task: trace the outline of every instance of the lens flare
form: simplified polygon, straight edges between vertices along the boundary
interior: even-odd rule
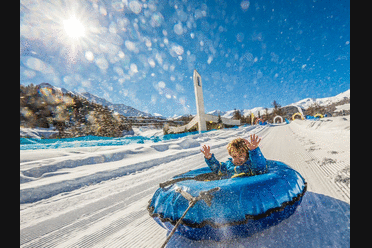
[[[66,20],[63,21],[63,25],[66,32],[68,36],[72,38],[77,39],[81,37],[84,37],[85,33],[85,29],[81,22],[74,16],[73,15],[70,19]]]

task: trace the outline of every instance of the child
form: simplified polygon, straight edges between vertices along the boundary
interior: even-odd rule
[[[267,172],[266,160],[260,150],[258,146],[261,140],[254,134],[250,136],[251,142],[245,139],[239,138],[234,139],[228,144],[227,148],[228,152],[231,157],[227,162],[219,162],[210,151],[210,147],[205,145],[203,146],[201,151],[204,155],[206,162],[212,171],[220,175],[225,174],[229,177],[233,177],[240,174],[243,175],[247,175],[251,176]]]

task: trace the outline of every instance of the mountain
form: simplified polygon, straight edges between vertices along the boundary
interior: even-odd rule
[[[37,86],[42,87],[51,88],[56,91],[62,92],[63,94],[67,93],[85,98],[86,100],[99,104],[103,106],[107,106],[110,109],[124,116],[129,117],[137,117],[135,116],[142,117],[152,117],[152,115],[148,113],[140,111],[130,106],[129,106],[122,104],[114,104],[110,102],[103,98],[101,98],[92,94],[88,92],[79,93],[54,86],[53,86],[48,83],[42,83]]]
[[[152,117],[152,115],[148,113],[140,111],[130,106],[129,106],[122,104],[114,104],[110,102],[103,98],[101,98],[92,94],[88,92],[83,92],[85,93],[79,93],[79,95],[83,97],[89,101],[91,101],[101,105],[106,106],[110,109],[124,116],[129,117],[141,116],[142,117]]]
[[[87,100],[101,105],[103,106],[107,106],[112,105],[112,103],[108,101],[103,98],[101,98],[92,94],[88,92],[82,92],[84,93],[79,93],[79,96],[83,97]]]
[[[330,105],[335,104],[344,100],[350,99],[350,89],[337,95],[332,97],[320,98],[306,98],[294,103],[288,104],[290,105],[283,106],[283,108],[288,108],[289,110],[290,107],[297,106],[304,110],[308,108],[315,103],[325,107]],[[259,112],[262,116],[265,112],[265,108],[263,107],[254,107],[256,108],[248,109],[240,109],[241,113],[243,116],[247,116],[251,114],[252,112],[257,117]],[[218,116],[219,113],[221,117],[229,118],[233,117],[234,110],[226,111],[214,110],[207,113],[213,115]],[[273,112],[273,108],[267,108],[268,114],[269,114]]]
[[[350,99],[350,89],[337,95],[332,97],[320,98],[306,98],[297,102],[293,103],[287,106],[294,106],[296,105],[302,108],[306,109],[315,103],[319,104],[321,106],[326,106],[339,102],[343,100]]]
[[[152,115],[148,113],[140,111],[130,106],[127,106],[123,104],[111,104],[113,105],[109,105],[108,107],[113,110],[124,116],[131,117],[136,117],[134,116],[143,117],[152,117]]]
[[[265,108],[263,107],[256,107],[252,109],[244,109],[240,110],[240,111],[243,116],[247,116],[251,114],[252,113],[256,116],[257,116],[259,111],[261,115],[262,114],[265,113]],[[208,114],[218,116],[219,113],[221,117],[229,118],[232,118],[235,110],[225,111],[216,110],[206,113]],[[273,108],[268,108],[267,110],[269,114],[270,113],[273,111]]]

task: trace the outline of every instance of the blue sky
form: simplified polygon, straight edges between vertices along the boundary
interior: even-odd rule
[[[202,77],[206,113],[213,110],[249,109],[256,107],[270,107],[274,99],[283,106],[308,97],[316,98],[333,96],[350,89],[350,1],[289,0],[273,1],[258,1],[213,0],[205,1],[169,0],[140,0],[44,1],[21,0],[20,11],[20,83],[25,85],[46,82],[56,86],[80,92],[87,91],[115,103],[122,103],[150,113],[159,113],[165,116],[196,114],[192,75],[195,68]]]

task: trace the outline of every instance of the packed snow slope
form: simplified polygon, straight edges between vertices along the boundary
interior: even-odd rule
[[[160,227],[149,215],[146,209],[148,203],[159,184],[178,174],[194,169],[206,166],[203,156],[199,150],[202,144],[211,145],[211,150],[220,161],[226,161],[228,157],[226,146],[228,142],[237,137],[246,137],[254,133],[263,139],[260,144],[262,152],[267,159],[282,161],[301,173],[309,185],[301,204],[292,216],[278,225],[245,239],[229,240],[220,242],[208,241],[192,241],[175,234],[166,246],[169,247],[350,247],[350,116],[322,118],[318,121],[296,120],[288,124],[242,127],[235,129],[226,129],[188,136],[172,140],[166,140],[155,143],[135,144],[124,146],[104,146],[32,150],[20,150],[20,247],[160,247],[168,235],[167,231]]]

